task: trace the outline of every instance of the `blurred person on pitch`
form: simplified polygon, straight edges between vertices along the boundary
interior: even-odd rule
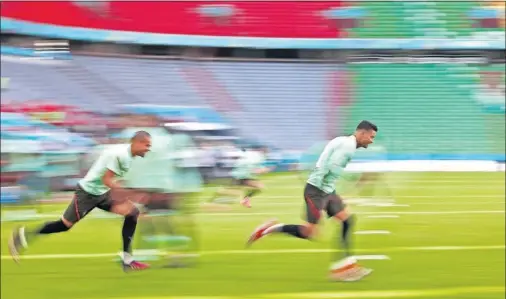
[[[192,258],[199,249],[198,229],[194,215],[199,206],[200,192],[202,191],[203,179],[199,169],[201,160],[195,159],[195,151],[196,147],[192,138],[187,134],[183,132],[172,132],[171,137],[171,145],[168,151],[174,155],[173,170],[171,178],[173,182],[173,191],[177,196],[179,204],[177,207],[176,216],[174,220],[175,234],[174,244],[180,249],[170,257],[168,267],[177,267],[186,266],[192,262]]]
[[[240,202],[245,207],[251,208],[251,198],[255,195],[261,192],[264,187],[263,183],[258,180],[256,176],[262,174],[269,172],[271,169],[262,165],[266,159],[266,155],[268,150],[267,147],[257,147],[249,150],[244,149],[242,154],[237,160],[231,173],[232,175],[232,180],[229,186],[221,188],[214,194],[210,200],[210,202],[215,202],[216,199],[224,195],[237,196],[242,198]],[[245,194],[243,189],[247,190]]]
[[[352,158],[358,148],[366,148],[373,142],[378,130],[377,126],[368,121],[362,121],[357,127],[353,135],[335,138],[328,143],[319,158],[306,183],[304,194],[306,209],[306,223],[302,225],[282,224],[275,221],[269,221],[257,228],[251,235],[247,243],[248,246],[265,236],[272,234],[282,233],[303,239],[312,239],[317,231],[317,224],[319,224],[322,210],[329,216],[342,223],[342,227],[339,238],[345,252],[345,258],[333,265],[331,269],[331,279],[346,281],[353,281],[358,280],[369,274],[372,270],[360,267],[351,255],[350,244],[351,229],[354,224],[355,218],[346,208],[342,198],[336,192],[336,184],[346,166]]]
[[[139,220],[139,233],[135,254],[137,259],[150,260],[157,260],[165,252],[171,252],[168,266],[187,266],[182,260],[182,256],[188,256],[189,252],[196,249],[197,239],[195,235],[196,228],[192,216],[192,211],[188,207],[192,202],[193,196],[199,192],[202,182],[198,167],[198,156],[193,152],[194,148],[191,137],[185,134],[159,127],[142,128],[155,137],[149,155],[144,159],[132,164],[132,171],[125,178],[125,186],[145,195]]]
[[[128,145],[116,145],[104,151],[94,163],[84,178],[79,181],[73,199],[60,220],[52,221],[34,229],[26,229],[25,226],[15,229],[9,242],[9,250],[15,261],[19,261],[19,256],[37,236],[63,232],[67,231],[88,214],[95,208],[121,215],[125,217],[122,231],[123,243],[122,265],[125,271],[147,269],[149,265],[133,260],[131,244],[136,229],[139,211],[130,198],[135,197],[137,194],[123,188],[119,179],[127,173],[136,157],[143,157],[149,152],[151,145],[151,135],[144,131],[139,131],[134,134]]]

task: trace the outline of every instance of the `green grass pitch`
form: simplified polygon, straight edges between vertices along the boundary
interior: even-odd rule
[[[280,299],[363,298],[499,299],[505,297],[505,174],[501,173],[408,173],[386,174],[386,180],[393,190],[395,204],[374,206],[350,200],[350,208],[358,214],[357,231],[382,230],[389,234],[356,234],[354,240],[357,255],[387,255],[389,260],[365,260],[361,263],[375,271],[361,282],[349,283],[329,282],[326,275],[333,255],[329,250],[335,240],[337,225],[329,219],[324,222],[319,236],[314,242],[281,236],[272,236],[259,241],[250,249],[245,249],[244,244],[251,231],[262,222],[274,217],[285,223],[300,222],[303,205],[302,193],[303,183],[293,174],[277,174],[264,177],[266,190],[252,201],[253,208],[247,209],[235,204],[230,211],[214,212],[201,211],[196,216],[200,233],[201,253],[196,267],[173,269],[157,267],[144,272],[125,274],[111,256],[78,256],[62,258],[62,254],[82,254],[117,253],[121,246],[121,219],[85,219],[69,232],[40,239],[29,247],[28,258],[17,265],[8,257],[7,240],[15,223],[3,222],[2,227],[1,299],[53,299],[57,298],[90,299],[120,298],[125,299],[197,299],[276,298]],[[65,205],[43,207],[44,212],[61,213]],[[384,202],[380,189],[370,202]],[[351,189],[347,198],[356,198]],[[203,200],[210,192],[206,191],[202,195]],[[43,220],[27,223],[34,225]]]

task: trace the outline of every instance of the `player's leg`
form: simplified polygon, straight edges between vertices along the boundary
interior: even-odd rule
[[[216,201],[219,197],[226,196],[231,196],[237,198],[242,197],[243,193],[241,180],[237,179],[232,179],[230,183],[227,185],[219,188],[211,197],[208,202],[212,203]]]
[[[249,208],[251,208],[251,198],[255,195],[259,193],[263,190],[264,186],[260,181],[253,179],[245,179],[243,180],[242,181],[242,185],[246,187],[247,187],[248,190],[246,194],[242,200],[241,199],[241,204]]]
[[[149,268],[149,264],[142,263],[134,260],[132,253],[132,242],[135,232],[140,212],[131,200],[113,200],[112,201],[110,191],[102,196],[101,202],[96,206],[101,209],[113,213],[124,216],[124,221],[122,229],[123,252],[122,256],[123,264],[123,268],[125,271],[130,270],[141,270]]]
[[[345,205],[341,197],[334,192],[328,196],[327,204],[325,208],[329,217],[331,217],[342,223],[341,228],[339,236],[339,243],[344,250],[345,256],[351,256],[351,241],[352,229],[354,226],[356,221],[356,217],[347,210]]]
[[[372,272],[372,270],[359,266],[356,259],[352,256],[351,247],[351,241],[352,229],[354,226],[356,217],[348,211],[341,197],[334,192],[328,196],[326,210],[329,217],[332,217],[342,223],[340,233],[338,239],[338,244],[344,249],[344,257],[332,265],[330,275],[331,279],[342,281],[354,281],[359,280]]]
[[[319,222],[321,215],[321,211],[325,203],[326,194],[317,188],[309,184],[307,184],[304,191],[304,196],[306,207],[306,223],[302,225],[277,223],[276,221],[269,221],[258,227],[249,238],[248,245],[252,245],[251,244],[264,236],[275,233],[282,233],[303,239],[310,239],[317,233],[317,225]]]
[[[89,194],[78,186],[72,200],[61,218],[61,219],[49,222],[34,228],[28,228],[23,226],[15,229],[9,242],[9,249],[13,257],[17,262],[19,259],[19,255],[37,236],[58,233],[67,231],[75,224],[87,215],[92,210],[97,206],[98,202],[95,196]]]

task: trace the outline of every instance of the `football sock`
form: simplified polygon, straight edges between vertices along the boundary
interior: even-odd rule
[[[133,262],[133,258],[131,254],[128,252],[123,252],[123,257],[122,255],[123,263],[128,265],[132,263]]]
[[[129,253],[131,253],[131,245],[132,239],[136,229],[138,217],[139,215],[139,211],[136,207],[135,210],[130,214],[126,216],[124,222],[122,231],[123,243],[123,251]]]
[[[351,243],[350,239],[351,231],[352,226],[356,223],[355,218],[352,214],[347,219],[342,222],[341,239],[341,243],[345,252],[346,256],[349,256],[351,253],[350,243]]]
[[[292,235],[296,237],[304,239],[308,239],[308,237],[302,234],[302,232],[303,226],[299,225],[284,225],[282,228],[282,232]]]
[[[50,234],[68,231],[70,228],[66,226],[65,225],[61,219],[56,221],[48,222],[39,227],[34,230],[25,230],[24,236],[20,237],[24,238],[26,242],[29,242],[37,236],[43,234]]]
[[[48,234],[57,233],[69,230],[69,227],[66,226],[61,219],[56,221],[50,222],[48,222],[43,225],[38,229],[35,232],[35,234]]]
[[[264,234],[267,234],[275,232],[280,232],[288,234],[298,238],[304,239],[308,239],[308,236],[303,235],[302,232],[303,226],[299,225],[294,225],[288,224],[290,225],[280,224],[276,224],[271,227],[264,232]]]

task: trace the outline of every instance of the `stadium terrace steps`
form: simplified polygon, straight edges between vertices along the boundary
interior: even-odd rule
[[[350,133],[359,120],[369,119],[377,123],[381,130],[377,140],[390,152],[401,153],[474,153],[483,154],[504,152],[504,138],[493,133],[504,127],[504,114],[487,114],[476,100],[478,84],[482,84],[480,73],[484,68],[453,64],[376,64],[372,63],[341,65],[317,63],[220,62],[198,62],[200,67],[206,69],[206,76],[212,76],[214,81],[220,83],[237,105],[227,118],[241,130],[241,135],[250,139],[255,139],[282,149],[307,149],[313,144],[326,138],[329,123],[336,134]],[[213,89],[196,90],[180,72],[189,64],[185,61],[83,57],[76,57],[73,62],[90,72],[108,80],[107,84],[132,96],[121,97],[125,104],[140,99],[151,104],[196,106],[205,106],[210,104],[202,97]],[[81,106],[87,109],[103,110],[118,103],[118,98],[112,99],[92,86],[85,84],[77,77],[70,76],[57,67],[49,65],[22,64],[2,61],[2,75],[11,78],[11,88],[2,91],[2,99],[22,100],[41,99]],[[337,115],[327,115],[330,100]],[[337,73],[345,80],[338,84],[335,77]]]
[[[58,70],[66,75],[72,80],[84,86],[89,90],[92,90],[96,94],[103,96],[109,104],[123,104],[126,98],[128,102],[142,102],[140,99],[133,97],[127,92],[125,90],[108,83],[108,80],[101,75],[90,71],[74,61],[73,62],[59,66],[57,66]]]
[[[432,152],[461,154],[482,153],[497,153],[500,148],[493,138],[487,139],[486,132],[491,129],[487,127],[486,115],[475,101],[471,89],[467,87],[472,83],[472,76],[456,76],[449,65],[409,65],[405,64],[377,65],[368,65],[364,64],[350,67],[356,74],[356,81],[358,92],[348,125],[349,130],[364,117],[373,121],[382,129],[378,139],[389,149],[393,149],[399,153],[423,153]]]
[[[205,103],[198,95],[179,74],[179,68],[187,62],[173,61],[169,63],[165,61],[137,59],[107,58],[85,57],[76,57],[75,60],[85,68],[92,72],[99,73],[105,78],[110,79],[110,84],[122,90],[126,90],[134,97],[139,99],[143,102],[152,104],[179,105],[204,105]],[[127,99],[125,99],[125,104],[132,103]]]
[[[2,99],[9,100],[11,95],[13,100],[45,100],[74,105],[89,109],[93,109],[107,103],[107,99],[98,94],[94,94],[93,90],[70,78],[55,65],[51,65],[47,64],[43,65],[7,62],[2,61],[2,74],[11,78],[12,87],[4,97],[4,91],[2,91]],[[21,96],[28,93],[24,90],[30,90],[29,98],[24,98]],[[20,81],[21,85],[16,86]]]

